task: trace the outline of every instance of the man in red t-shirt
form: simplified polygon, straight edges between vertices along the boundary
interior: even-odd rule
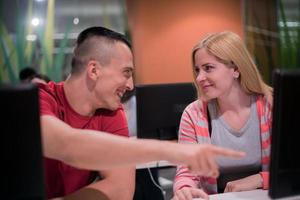
[[[101,27],[94,27],[84,30],[78,37],[72,60],[72,66],[71,73],[66,81],[59,83],[50,82],[44,85],[40,85],[40,111],[42,116],[49,116],[57,118],[74,128],[83,129],[96,130],[122,136],[128,137],[128,127],[124,111],[121,105],[120,99],[127,90],[133,90],[133,84],[132,77],[133,67],[132,54],[130,45],[123,35]],[[101,191],[110,199],[123,200],[132,199],[135,185],[135,167],[125,167],[116,169],[104,170],[99,172],[75,168],[58,160],[45,157],[45,167],[46,189],[48,198],[61,197],[71,194],[80,189],[86,187],[92,188]],[[95,180],[99,174],[101,180],[95,181]]]

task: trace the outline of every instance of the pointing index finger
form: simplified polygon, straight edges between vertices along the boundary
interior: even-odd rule
[[[236,158],[241,158],[245,156],[246,155],[245,152],[237,151],[225,148],[219,147],[214,146],[213,149],[213,153],[215,153],[217,155]]]

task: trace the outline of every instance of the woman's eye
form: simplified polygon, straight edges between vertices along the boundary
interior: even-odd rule
[[[213,68],[213,66],[207,65],[205,67],[204,65],[204,70],[208,72],[212,70]]]

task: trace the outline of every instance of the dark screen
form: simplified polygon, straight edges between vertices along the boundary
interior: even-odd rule
[[[171,84],[163,84],[141,85],[136,86],[137,114],[137,138],[147,138],[165,140],[174,140],[178,138],[178,129],[180,121],[181,116],[183,111],[188,104],[192,102],[196,99],[196,91],[192,83],[175,83]]]
[[[36,86],[29,84],[30,85],[4,86],[0,86],[0,100],[2,120],[1,121],[1,151],[3,160],[2,165],[3,174],[2,177],[3,186],[1,190],[1,199],[31,199],[35,200],[45,199],[44,192],[42,153],[40,130],[38,95],[38,90]]]
[[[274,94],[273,117],[272,135],[271,154],[270,177],[270,188],[269,193],[271,197],[276,198],[300,194],[300,161],[298,153],[299,153],[300,129],[299,130],[300,118],[300,70],[276,70],[274,73],[273,83],[274,81]]]

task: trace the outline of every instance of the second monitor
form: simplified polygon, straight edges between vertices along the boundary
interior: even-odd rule
[[[159,84],[137,85],[136,88],[137,114],[137,137],[140,138],[154,139],[167,140],[176,140],[178,137],[178,129],[180,121],[181,116],[183,111],[187,105],[195,100],[197,96],[193,83],[173,83],[171,84]]]
[[[278,198],[296,195],[300,195],[300,161],[298,156],[300,136],[299,125],[299,120],[300,106],[299,102],[300,96],[300,70],[285,70],[281,69],[274,72],[274,99],[272,132],[271,151],[270,176],[270,184],[269,195],[273,198]]]

